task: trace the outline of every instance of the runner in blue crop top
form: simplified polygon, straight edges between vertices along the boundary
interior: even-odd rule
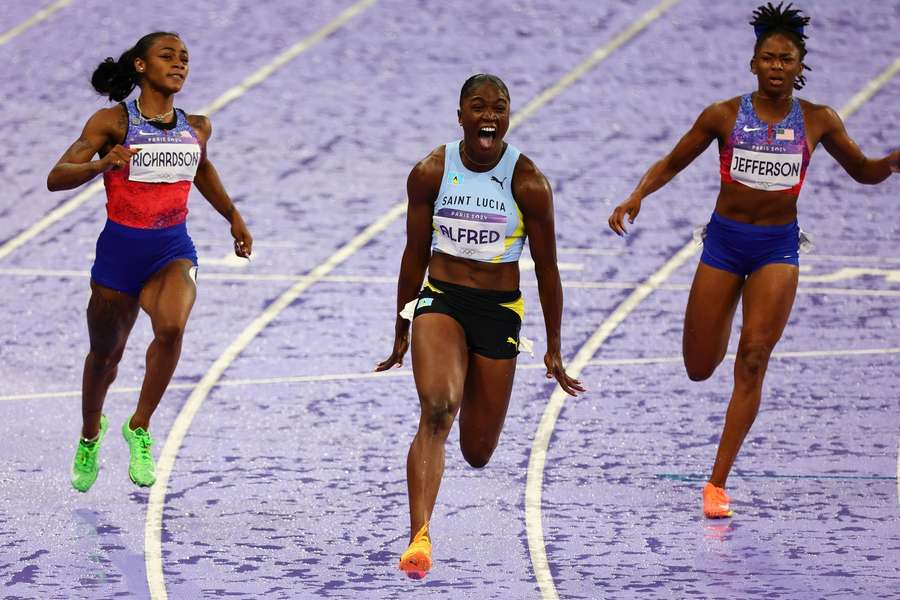
[[[793,91],[804,86],[805,27],[810,19],[794,8],[769,5],[757,8],[752,22],[757,38],[750,66],[758,82],[754,93],[710,105],[670,153],[649,169],[628,199],[614,209],[608,225],[619,235],[625,234],[624,218],[634,223],[644,197],[662,187],[715,141],[719,143],[721,187],[712,218],[706,230],[703,253],[688,298],[683,337],[683,354],[687,373],[692,380],[708,379],[725,356],[737,302],[742,298],[744,318],[734,372],[734,387],[711,476],[703,492],[704,513],[711,518],[731,516],[730,501],[723,488],[737,453],[758,412],[763,380],[771,352],[781,336],[789,317],[797,288],[799,230],[796,219],[796,204],[809,156],[820,142],[845,170],[858,182],[873,184],[883,181],[900,166],[900,154],[896,151],[880,159],[868,159],[848,135],[838,114],[830,108],[793,98]]]
[[[401,557],[400,568],[413,578],[423,578],[431,567],[430,520],[443,471],[444,445],[456,415],[460,412],[460,444],[465,459],[474,467],[485,467],[497,445],[512,391],[523,306],[519,285],[518,259],[527,235],[535,265],[548,342],[544,359],[548,377],[555,377],[564,391],[573,395],[584,390],[579,382],[566,374],[561,360],[560,339],[562,292],[556,260],[552,194],[547,180],[528,158],[503,141],[509,126],[509,92],[499,77],[480,74],[468,79],[461,90],[458,116],[464,140],[440,146],[412,169],[407,184],[408,197],[407,240],[398,279],[397,312],[415,320],[412,330],[412,363],[421,409],[418,431],[409,450],[407,467],[410,508],[410,545]],[[392,354],[375,368],[380,371],[400,364],[409,345],[409,319],[397,316]],[[423,290],[422,283],[427,268],[429,278]],[[409,304],[410,315],[402,310]]]

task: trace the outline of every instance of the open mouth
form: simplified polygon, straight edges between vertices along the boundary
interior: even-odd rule
[[[486,150],[492,147],[497,131],[495,126],[484,126],[479,129],[478,135],[480,147]]]
[[[784,79],[780,77],[770,77],[769,80],[770,84],[774,86],[780,86],[784,83]]]

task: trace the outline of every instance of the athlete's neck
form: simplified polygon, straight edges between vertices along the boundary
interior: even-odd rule
[[[464,138],[460,144],[460,153],[463,164],[470,170],[477,172],[484,172],[489,171],[495,167],[500,161],[503,155],[504,150],[504,146],[502,145],[496,157],[486,162],[480,162],[472,158],[466,149],[466,143]]]
[[[143,117],[150,121],[163,121],[171,117],[173,110],[173,96],[159,94],[149,90],[142,89],[136,101],[138,110]]]

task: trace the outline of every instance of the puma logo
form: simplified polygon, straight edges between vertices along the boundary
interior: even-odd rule
[[[505,179],[508,177],[504,177],[503,180],[498,179],[494,176],[491,176],[491,180],[499,184],[502,190],[503,188],[504,190],[504,185]]]

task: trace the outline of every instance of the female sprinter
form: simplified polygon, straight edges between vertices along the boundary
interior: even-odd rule
[[[376,367],[379,372],[400,364],[409,344],[409,319],[413,319],[412,364],[422,415],[408,454],[407,467],[411,541],[398,566],[412,578],[423,578],[431,566],[430,520],[444,468],[444,443],[459,411],[461,452],[468,463],[477,468],[485,467],[496,448],[508,407],[514,377],[524,305],[519,288],[518,260],[527,236],[534,261],[549,346],[544,358],[548,378],[554,377],[571,396],[583,390],[581,383],[565,374],[560,353],[560,330],[563,295],[556,261],[553,205],[550,185],[531,160],[503,140],[509,126],[510,98],[506,85],[495,75],[477,74],[462,85],[458,115],[464,139],[438,147],[412,169],[407,182],[408,203],[407,240],[398,277],[397,310],[394,345],[391,355]],[[421,288],[427,267],[429,281]]]
[[[252,239],[242,217],[229,198],[205,150],[212,131],[209,119],[173,108],[173,96],[181,90],[188,75],[188,51],[176,33],[157,32],[143,37],[116,61],[109,57],[97,67],[91,79],[95,90],[115,101],[123,101],[137,85],[141,92],[135,100],[97,111],[87,122],[79,139],[66,151],[48,175],[49,191],[74,189],[102,173],[107,195],[108,220],[97,242],[96,257],[91,273],[91,293],[86,316],[91,347],[84,364],[82,391],[82,429],[72,469],[72,486],[85,493],[98,477],[98,450],[109,424],[101,409],[140,307],[150,316],[154,337],[147,351],[145,376],[135,412],[123,423],[122,432],[130,448],[129,478],[138,486],[151,486],[156,479],[148,424],[171,378],[179,358],[184,329],[196,296],[195,276],[198,257],[185,225],[188,195],[192,181],[213,207],[229,221],[237,255],[250,256]]]
[[[734,371],[734,386],[711,476],[703,491],[703,511],[708,518],[731,517],[730,500],[723,487],[740,447],[758,412],[763,380],[771,352],[781,336],[791,310],[798,282],[799,232],[797,221],[797,200],[811,154],[820,142],[853,179],[871,185],[882,181],[899,168],[900,154],[896,151],[880,160],[868,159],[848,135],[838,114],[829,107],[794,98],[793,90],[803,88],[806,51],[804,27],[810,19],[795,9],[769,4],[754,11],[753,25],[757,36],[750,68],[759,85],[755,92],[708,106],[672,151],[648,170],[628,199],[616,207],[609,218],[609,226],[619,235],[625,234],[624,217],[632,224],[640,211],[642,199],[663,186],[704,151],[713,140],[719,141],[721,185],[713,215],[706,229],[703,251],[688,299],[683,336],[683,356],[688,376],[695,381],[708,379],[725,356],[738,299],[743,301],[743,323]]]

